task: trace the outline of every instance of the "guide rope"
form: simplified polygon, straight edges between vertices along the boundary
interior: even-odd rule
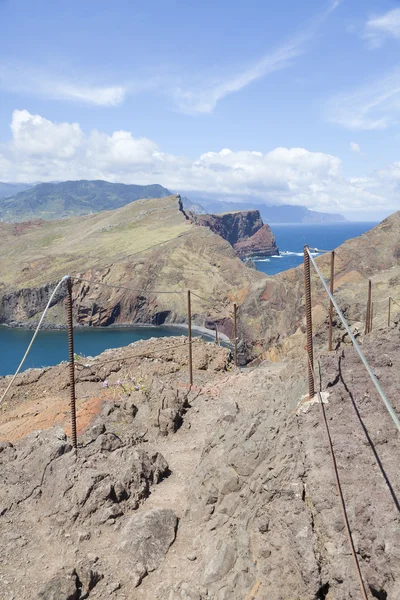
[[[33,336],[21,361],[18,367],[9,384],[3,394],[0,400],[0,406],[14,382],[24,363],[39,331],[43,321],[56,293],[60,287],[69,277],[69,275],[66,275],[60,280],[54,289],[49,299],[40,319]]]
[[[362,596],[364,600],[368,600],[358,560],[355,549],[350,526],[347,514],[345,502],[342,490],[335,456],[331,437],[325,410],[321,394],[321,370],[320,361],[318,361],[319,373],[319,389],[317,392],[323,420],[325,425],[331,459],[336,485],[341,507],[343,520],[354,563],[356,570]],[[307,351],[308,362],[314,378],[314,381],[316,381],[315,373]]]
[[[191,295],[194,296],[199,299],[205,302],[210,302],[210,299],[206,299],[192,291],[191,290]]]
[[[319,277],[324,288],[330,299],[352,342],[354,347],[359,355],[373,383],[384,403],[393,421],[399,432],[400,432],[400,421],[398,417],[370,366],[361,349],[357,341],[337,303],[319,269],[309,249],[307,247],[307,251],[311,261]]]

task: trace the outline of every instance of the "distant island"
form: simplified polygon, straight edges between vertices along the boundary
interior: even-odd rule
[[[115,183],[99,180],[81,180],[52,183],[26,184],[0,182],[0,221],[17,222],[35,219],[57,219],[83,215],[105,210],[114,210],[139,199],[168,197],[174,193],[159,184],[141,185]],[[181,193],[184,207],[196,214],[216,214],[241,210],[258,210],[265,223],[323,223],[342,222],[346,220],[342,215],[312,211],[303,206],[281,205],[271,205],[249,198],[235,202],[185,193]]]

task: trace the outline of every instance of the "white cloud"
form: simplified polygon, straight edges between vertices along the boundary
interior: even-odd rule
[[[12,139],[0,148],[0,167],[2,181],[44,181],[84,179],[101,179],[141,184],[159,183],[174,191],[182,190],[242,197],[253,196],[274,204],[304,205],[312,209],[330,212],[393,210],[400,208],[400,163],[395,163],[386,169],[364,178],[346,179],[341,172],[341,161],[338,157],[320,152],[311,152],[303,148],[276,148],[267,153],[245,150],[234,152],[227,148],[217,152],[205,152],[196,160],[163,152],[155,142],[146,138],[136,138],[130,131],[115,131],[111,135],[95,130],[86,135],[77,123],[55,123],[41,116],[18,110],[13,113],[11,125]]]
[[[47,98],[60,100],[75,101],[94,105],[105,106],[116,106],[122,103],[126,97],[127,91],[126,87],[122,85],[110,85],[106,86],[74,81],[24,65],[0,63],[0,88],[6,90],[28,94],[43,96]]]
[[[365,38],[370,42],[371,47],[379,47],[386,37],[392,37],[400,39],[400,8],[395,8],[381,15],[369,19],[366,24],[364,29],[363,36]]]
[[[17,155],[20,151],[21,154],[28,157],[34,155],[51,155],[62,158],[69,158],[74,155],[83,142],[83,133],[80,127],[77,123],[65,123],[56,124],[38,115],[32,115],[26,110],[14,110],[12,117],[11,125],[10,125],[13,137],[11,148]]]
[[[352,152],[356,153],[360,153],[361,151],[359,144],[358,144],[354,142],[350,142],[350,148]]]
[[[56,99],[81,101],[87,103],[104,106],[116,106],[120,104],[124,101],[126,94],[126,89],[121,86],[112,86],[108,87],[94,86],[79,86],[68,83],[63,83],[59,82],[56,86],[52,86],[47,91],[47,95],[53,94]]]
[[[376,130],[385,129],[400,122],[400,70],[396,70],[390,74],[348,94],[339,94],[330,99],[325,108],[327,118],[331,121],[353,130]]]

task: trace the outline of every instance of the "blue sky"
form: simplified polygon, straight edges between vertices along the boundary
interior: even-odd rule
[[[147,4],[133,0],[97,1],[0,0],[0,181],[46,181],[87,178],[134,183],[160,183],[175,191],[185,190],[193,195],[216,194],[233,200],[252,196],[270,203],[302,204],[317,210],[346,214],[349,218],[376,219],[400,208],[400,52],[400,2],[393,0],[352,0],[208,1],[155,0]]]

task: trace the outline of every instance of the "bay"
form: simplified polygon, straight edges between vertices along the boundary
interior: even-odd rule
[[[360,236],[378,224],[375,222],[343,222],[345,223],[317,224],[269,224],[276,238],[280,253],[280,255],[260,259],[254,258],[256,269],[268,275],[274,275],[278,273],[299,266],[303,261],[303,248],[306,243],[312,248],[316,248],[326,250],[333,250],[348,239]]]
[[[170,326],[144,327],[109,328],[74,328],[74,352],[81,356],[95,356],[107,349],[121,347],[140,340],[144,340],[154,337],[165,337],[186,335],[186,329]],[[39,367],[52,366],[68,359],[67,330],[44,330],[39,332],[24,365],[22,370],[33,367]],[[15,372],[32,338],[34,331],[17,328],[0,327],[0,376],[11,374]],[[210,337],[193,330],[193,336],[203,336],[210,341]]]

